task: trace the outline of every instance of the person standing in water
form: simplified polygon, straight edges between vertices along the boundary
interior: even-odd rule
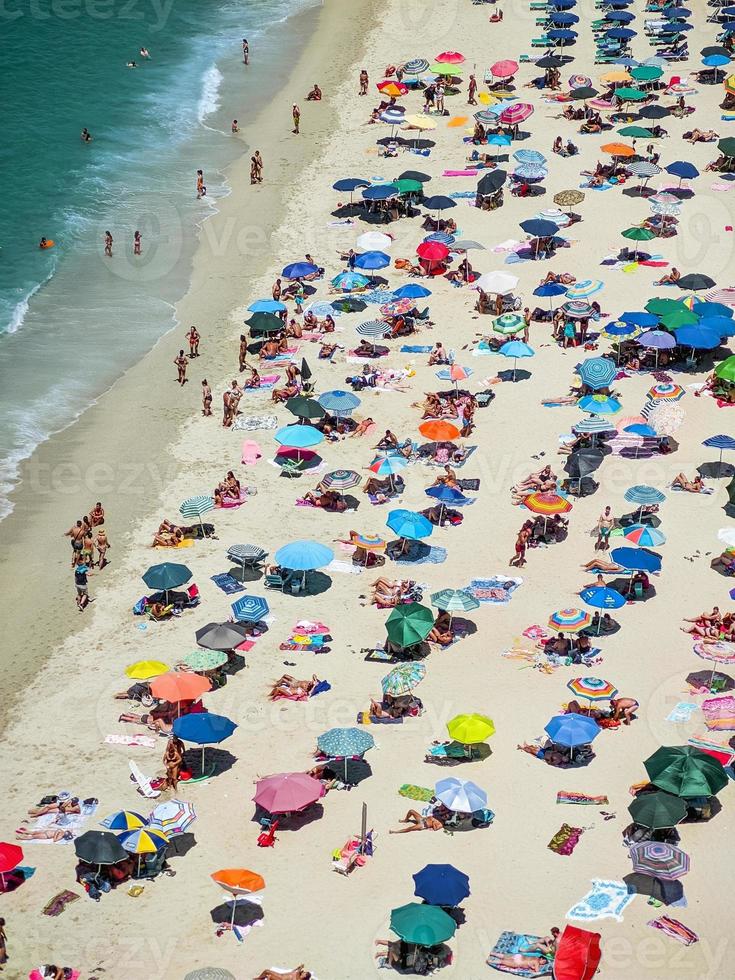
[[[113,237],[108,229],[105,233],[104,242],[104,253],[106,257],[112,257],[113,253]]]
[[[173,363],[177,366],[178,374],[178,382],[182,387],[186,382],[186,372],[188,364],[183,348],[181,349],[177,357],[175,358]]]
[[[199,169],[197,171],[197,178],[196,182],[197,190],[197,199],[200,199],[204,196],[206,196],[206,187],[204,183],[204,179],[203,170]]]
[[[300,115],[301,117],[300,109],[297,104],[293,104],[292,109],[292,115],[294,127],[293,132],[295,134],[300,134]]]
[[[231,130],[232,134],[237,134],[239,131],[238,121],[237,119],[233,119],[231,126]]]
[[[136,230],[134,233],[133,252],[134,255],[139,256],[141,255],[141,248],[142,240],[140,231]]]
[[[249,45],[247,39],[243,37],[242,42],[243,64],[248,65],[249,63]]]

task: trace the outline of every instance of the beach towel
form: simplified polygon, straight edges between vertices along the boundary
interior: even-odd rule
[[[235,420],[232,426],[232,430],[249,431],[276,429],[279,424],[277,416],[273,415],[261,415],[257,416],[238,416]]]
[[[571,855],[578,843],[581,836],[584,832],[584,828],[574,827],[564,822],[558,831],[547,845],[547,848],[558,854],[566,856]]]
[[[545,628],[539,625],[532,625],[523,631],[522,635],[529,639],[536,640],[548,638],[550,634]]]
[[[678,920],[666,915],[664,915],[656,919],[650,920],[647,925],[663,932],[668,936],[687,946],[689,946],[699,941],[698,935]]]
[[[65,835],[61,840],[55,841],[49,838],[35,839],[23,842],[27,844],[67,844],[80,835],[85,824],[98,808],[98,803],[88,803],[80,802],[80,814],[61,814],[57,812],[47,813],[33,820],[31,825],[35,829],[40,829],[52,831],[62,831]]]
[[[623,912],[635,897],[635,893],[629,892],[626,884],[620,881],[592,879],[592,889],[566,913],[566,918],[587,921],[592,921],[609,917],[613,918],[619,922],[623,921]]]
[[[596,806],[609,804],[609,798],[605,795],[593,796],[578,792],[570,791],[557,791],[556,804],[567,804],[590,805]]]
[[[461,479],[457,481],[461,491],[478,491],[480,488],[480,479],[473,478],[471,479]]]
[[[255,645],[255,640],[245,640],[234,649],[243,653],[251,651]]]
[[[257,386],[250,387],[250,386],[244,388],[244,394],[257,393],[261,391],[271,390],[279,380],[280,376],[279,374],[271,374],[267,375],[261,375],[260,382]]]
[[[731,695],[725,695],[708,699],[701,704],[706,726],[709,731],[735,731],[735,698]]]
[[[228,573],[221,573],[210,577],[212,581],[216,584],[218,588],[228,595],[243,591],[245,591],[245,587],[236,579]]]
[[[358,711],[356,718],[358,724],[368,725],[369,724],[402,724],[404,720],[404,717],[394,718],[387,716],[378,716],[372,715],[367,711]]]
[[[403,345],[400,349],[400,353],[430,353],[433,349],[432,345]]]
[[[439,564],[444,562],[447,557],[447,550],[439,546],[424,546],[426,550],[421,549],[416,558],[411,556],[410,550],[406,555],[399,556],[394,559],[397,564]]]
[[[522,583],[523,579],[519,577],[509,577],[502,575],[497,575],[489,578],[475,578],[463,590],[469,592],[481,603],[505,604],[509,603],[513,593]]]
[[[696,703],[680,701],[674,707],[666,717],[666,721],[674,723],[684,723],[688,721],[693,713],[699,707]]]
[[[710,755],[719,761],[723,766],[727,766],[731,764],[735,755],[735,750],[728,744],[716,741],[711,735],[696,733],[687,739],[688,744],[693,746]]]
[[[56,917],[62,913],[66,906],[81,898],[79,895],[67,889],[65,889],[56,894],[52,899],[47,902],[42,911],[42,914],[52,917]]]
[[[364,659],[368,662],[373,662],[392,663],[396,662],[396,658],[391,654],[389,654],[382,646],[377,646],[368,650]]]
[[[668,487],[673,492],[680,492],[691,493],[694,495],[701,494],[706,495],[710,495],[715,493],[715,488],[711,487],[704,487],[700,490],[696,492],[686,490],[677,484],[675,485],[673,484]]]
[[[419,802],[423,802],[427,803],[433,799],[434,793],[432,789],[421,787],[414,784],[404,784],[399,788],[398,792],[402,797]]]
[[[545,960],[541,953],[528,953],[529,948],[540,941],[541,937],[528,934],[520,934],[510,931],[503,931],[486,959],[487,965],[501,972],[523,977],[530,977],[549,976],[552,972],[552,963]],[[530,970],[521,966],[515,967],[497,964],[494,960],[493,954],[500,956],[518,956],[519,960],[531,956],[538,957],[539,961],[543,964],[539,970]]]
[[[476,190],[471,191],[465,191],[453,192],[448,195],[451,198],[456,200],[465,199],[476,198],[477,194]]]
[[[242,445],[241,458],[241,462],[245,465],[255,465],[262,456],[263,455],[257,442],[253,440],[245,440]]]
[[[477,169],[485,169],[481,167],[479,168],[460,170],[444,170],[442,176],[448,177],[467,176],[478,176]]]
[[[129,747],[146,747],[153,748],[157,744],[156,739],[152,736],[140,733],[133,734],[108,734],[103,741],[108,744],[117,744]]]
[[[195,540],[187,538],[185,538],[168,545],[154,545],[155,550],[167,550],[188,548],[193,546]]]
[[[364,566],[353,564],[355,563],[335,559],[323,569],[328,573],[337,573],[342,574],[357,575],[362,573],[364,569]]]

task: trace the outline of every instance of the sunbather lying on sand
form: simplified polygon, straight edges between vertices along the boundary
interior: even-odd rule
[[[616,563],[598,557],[589,561],[581,566],[583,570],[590,571],[600,571],[610,573],[620,572],[624,571],[623,567]]]
[[[15,830],[15,838],[18,840],[49,840],[55,843],[65,839],[71,840],[73,836],[70,831],[57,828],[49,828],[33,830],[22,827]]]
[[[314,674],[310,680],[305,680],[297,679],[290,675],[284,674],[274,683],[268,695],[269,699],[273,700],[277,699],[279,695],[284,695],[288,697],[294,696],[309,695],[315,686],[320,682],[318,677]]]
[[[690,481],[683,472],[677,475],[672,481],[672,487],[677,486],[686,491],[694,493],[700,493],[705,487],[704,481],[700,475],[697,475]]]
[[[254,980],[311,980],[312,976],[311,972],[305,969],[303,963],[289,971],[276,971],[269,969],[262,971]]]
[[[396,830],[390,829],[389,834],[399,834],[429,829],[433,831],[437,831],[443,829],[443,822],[433,814],[427,816],[423,816],[416,810],[410,809],[404,818],[398,822],[408,825]]]
[[[396,606],[414,590],[416,583],[411,580],[391,580],[380,576],[371,586],[373,594],[370,602],[383,606]]]
[[[445,611],[441,611],[436,618],[433,626],[427,637],[427,641],[437,643],[442,646],[447,646],[451,644],[454,636],[451,626],[451,615]]]
[[[154,535],[152,546],[175,547],[184,537],[182,528],[164,519],[159,526],[158,530]]]
[[[66,797],[57,799],[57,801],[29,809],[28,812],[29,816],[36,818],[50,813],[69,814],[80,814],[80,802],[78,797]]]

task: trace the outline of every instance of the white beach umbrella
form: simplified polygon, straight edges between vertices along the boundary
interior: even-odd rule
[[[393,239],[388,235],[378,232],[366,232],[358,237],[355,244],[357,248],[363,251],[384,251],[393,245]]]
[[[517,285],[519,281],[517,277],[508,273],[500,271],[483,274],[475,283],[475,286],[485,292],[503,294],[511,292]]]

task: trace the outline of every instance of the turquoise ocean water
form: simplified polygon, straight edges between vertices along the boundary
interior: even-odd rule
[[[243,148],[228,132],[233,114],[244,124],[275,91],[301,40],[288,28],[288,17],[318,3],[312,0],[6,0],[0,11],[0,76],[3,81],[3,139],[0,145],[0,165],[5,176],[4,204],[0,212],[0,518],[9,512],[6,495],[12,488],[19,464],[43,439],[65,427],[172,326],[172,305],[186,290],[198,227],[227,189],[221,172]],[[193,192],[196,168],[204,166],[211,202],[197,202]],[[101,254],[104,231],[109,228],[115,240],[114,272],[108,272]],[[136,228],[143,233],[144,262],[132,263],[132,238]],[[242,65],[241,39],[248,36],[252,52],[249,70]],[[38,250],[42,235],[57,242],[51,251]],[[83,126],[95,137],[89,145],[79,139]],[[140,58],[142,46],[150,51],[150,59]],[[135,59],[138,69],[126,68]]]

